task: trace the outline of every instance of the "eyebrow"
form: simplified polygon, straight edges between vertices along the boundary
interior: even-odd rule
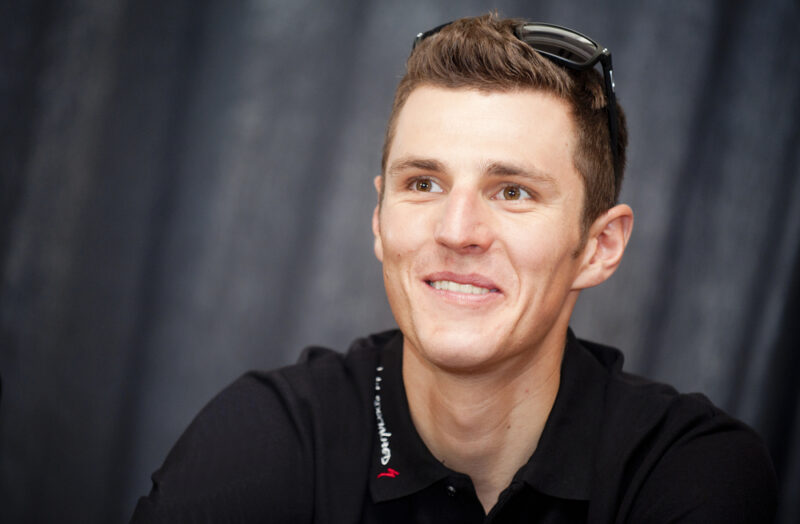
[[[408,170],[416,170],[436,172],[442,172],[446,171],[444,165],[440,162],[434,159],[411,157],[405,157],[393,162],[387,170],[388,175]]]
[[[529,166],[525,167],[514,164],[503,162],[490,162],[483,168],[483,172],[490,176],[513,176],[528,179],[540,184],[544,184],[553,186],[557,186],[555,179],[549,174],[533,166]]]

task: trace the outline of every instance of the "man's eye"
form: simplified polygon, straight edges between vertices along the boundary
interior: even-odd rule
[[[415,191],[424,192],[442,192],[441,187],[430,178],[418,178],[413,181],[411,185]]]
[[[500,190],[494,197],[501,200],[518,200],[531,199],[532,197],[528,191],[517,185],[507,185]]]

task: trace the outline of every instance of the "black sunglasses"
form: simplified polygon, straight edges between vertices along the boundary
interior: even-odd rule
[[[533,22],[522,22],[513,29],[516,37],[527,44],[541,55],[562,66],[579,71],[592,69],[599,61],[603,69],[605,94],[607,101],[607,111],[612,155],[615,178],[620,179],[617,170],[617,142],[618,122],[611,54],[609,50],[581,33],[564,27],[550,24]],[[418,34],[413,43],[412,50],[422,41],[438,32],[453,22],[449,22]]]

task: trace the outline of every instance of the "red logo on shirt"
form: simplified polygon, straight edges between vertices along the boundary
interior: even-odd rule
[[[378,473],[377,478],[385,477],[394,478],[398,476],[399,474],[400,473],[392,468],[388,468],[386,472]]]

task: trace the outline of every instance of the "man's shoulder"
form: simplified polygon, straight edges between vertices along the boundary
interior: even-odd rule
[[[625,427],[631,425],[638,430],[653,425],[663,423],[667,418],[677,423],[691,424],[704,420],[732,418],[701,393],[682,393],[672,386],[623,369],[624,358],[618,349],[603,344],[580,339],[578,344],[584,352],[592,358],[598,370],[602,369],[606,382],[604,407],[606,416],[617,417],[631,421]],[[748,427],[740,422],[742,427]]]
[[[239,406],[238,411],[247,410],[260,411],[267,405],[272,413],[278,412],[282,415],[273,419],[273,428],[281,417],[290,420],[292,426],[304,433],[323,431],[332,424],[337,425],[343,415],[352,422],[364,423],[369,417],[370,396],[373,392],[375,371],[383,347],[399,333],[395,330],[370,335],[354,340],[345,352],[321,346],[309,346],[302,351],[296,363],[271,370],[254,370],[246,373],[217,395],[202,412],[201,416],[210,410],[217,411],[215,404],[229,405],[234,404]]]
[[[394,336],[394,332],[386,332],[355,340],[346,354],[320,347],[306,348],[296,364],[273,370],[248,372],[220,392],[200,411],[170,452],[163,465],[153,476],[153,491],[140,501],[133,521],[184,521],[191,512],[204,515],[211,522],[226,515],[244,515],[253,520],[272,519],[283,522],[302,522],[308,520],[318,497],[327,496],[341,501],[337,510],[348,516],[360,508],[360,498],[344,503],[343,492],[362,493],[366,482],[341,479],[364,479],[371,448],[372,429],[369,396],[373,390],[374,369],[383,345]]]
[[[301,353],[295,364],[268,371],[250,371],[239,380],[245,382],[278,383],[296,395],[304,396],[334,393],[344,388],[363,391],[366,385],[369,392],[381,350],[400,332],[394,329],[355,339],[345,353],[324,346],[308,346]]]
[[[605,484],[613,480],[619,487],[619,509],[633,521],[663,521],[687,511],[698,521],[717,522],[769,521],[777,490],[774,470],[765,444],[753,429],[715,405],[702,393],[680,393],[674,387],[622,370],[622,355],[614,348],[581,340],[581,346],[605,370],[606,382],[601,431],[598,436],[597,471],[603,472]]]

